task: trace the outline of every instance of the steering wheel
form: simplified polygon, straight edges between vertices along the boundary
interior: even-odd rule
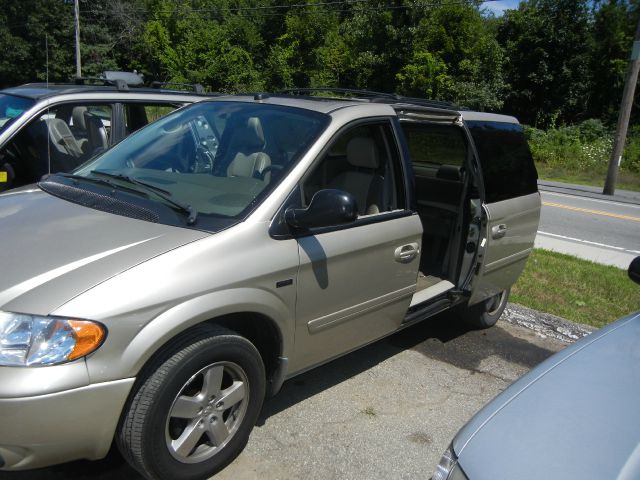
[[[190,165],[189,170],[192,173],[204,173],[211,174],[213,170],[214,163],[214,159],[212,153],[208,150],[201,146],[197,146],[195,158],[192,164]]]

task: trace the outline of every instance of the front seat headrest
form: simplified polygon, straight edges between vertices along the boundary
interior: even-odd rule
[[[376,169],[379,165],[379,159],[378,150],[373,140],[367,137],[354,137],[347,143],[347,160],[352,166]]]
[[[73,108],[72,112],[73,126],[81,130],[87,130],[85,121],[84,114],[87,110],[87,107],[82,106],[78,106]]]
[[[247,119],[246,124],[239,128],[235,136],[236,143],[241,143],[242,149],[246,151],[252,149],[262,149],[265,142],[263,130],[259,118],[255,117],[251,117]]]

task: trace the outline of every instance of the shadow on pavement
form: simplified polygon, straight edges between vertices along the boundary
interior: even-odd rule
[[[298,403],[363,372],[403,351],[411,349],[420,353],[431,359],[448,363],[462,369],[477,372],[482,361],[491,356],[498,356],[508,361],[530,369],[554,353],[555,351],[540,347],[512,335],[499,327],[481,331],[471,330],[460,322],[450,313],[445,312],[423,322],[419,323],[313,370],[298,376],[286,382],[278,395],[265,401],[262,412],[258,420],[260,427],[270,417]]]
[[[444,362],[466,370],[477,371],[482,361],[490,356],[496,356],[530,369],[555,352],[538,346],[516,337],[501,328],[494,328],[482,331],[473,331],[460,324],[450,313],[443,313],[388,337],[285,382],[280,393],[265,402],[257,425],[263,425],[268,418],[327,389],[343,382],[404,351],[411,349],[437,361]],[[28,472],[2,472],[2,480],[107,480],[118,478],[124,480],[136,480],[144,478],[129,466],[114,448],[105,459],[93,462],[79,461]]]

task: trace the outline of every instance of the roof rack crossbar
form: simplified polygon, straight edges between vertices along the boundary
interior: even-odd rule
[[[73,82],[77,85],[84,85],[88,82],[95,83],[106,86],[114,86],[120,91],[124,91],[129,90],[129,86],[124,80],[120,79],[109,79],[98,77],[76,77]]]
[[[202,85],[197,83],[193,84],[182,83],[170,82],[165,82],[155,81],[151,83],[152,88],[158,89],[169,86],[177,86],[188,87],[195,93],[200,94],[204,94],[204,89]]]

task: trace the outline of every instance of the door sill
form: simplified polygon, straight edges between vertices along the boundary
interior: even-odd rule
[[[413,294],[409,309],[422,303],[430,300],[441,295],[446,292],[454,288],[454,284],[446,280],[439,280],[438,282],[432,285],[422,289]]]

